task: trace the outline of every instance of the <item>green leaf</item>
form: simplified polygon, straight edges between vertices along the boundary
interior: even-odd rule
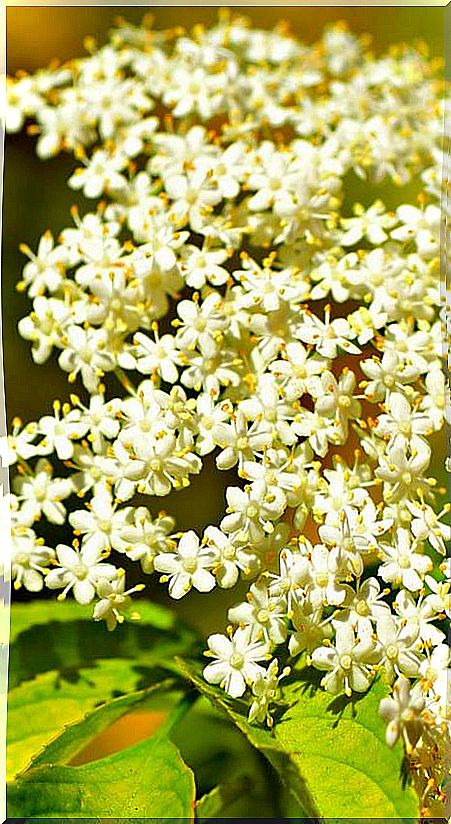
[[[354,695],[350,700],[343,695],[333,699],[313,681],[311,669],[306,667],[296,673],[284,696],[293,704],[276,725],[275,735],[284,749],[292,752],[316,805],[324,817],[341,818],[416,818],[418,813],[418,798],[410,785],[406,785],[403,774],[404,754],[400,743],[392,750],[385,741],[386,727],[379,713],[379,701],[388,694],[388,688],[378,679],[364,695]]]
[[[11,624],[9,670],[9,689],[17,686],[21,681],[50,670],[76,670],[82,666],[89,666],[99,659],[124,658],[140,663],[143,669],[163,665],[170,666],[175,654],[184,654],[192,650],[195,638],[194,633],[182,625],[171,611],[147,601],[137,601],[137,610],[142,620],[118,626],[114,632],[108,632],[104,624],[92,622],[90,608],[83,608],[73,601],[63,602],[36,602],[13,605],[11,611]]]
[[[153,685],[147,689],[138,691],[116,698],[86,714],[82,720],[66,727],[62,734],[48,744],[31,762],[31,767],[34,768],[43,764],[66,764],[83,750],[90,741],[124,715],[143,705],[147,705],[157,692],[171,688],[173,681],[169,680]]]
[[[30,770],[8,788],[8,816],[40,818],[52,817],[150,818],[166,819],[175,818],[193,820],[195,797],[195,786],[193,774],[181,758],[176,747],[167,737],[166,730],[162,728],[159,732],[150,738],[108,757],[77,767],[44,765]]]
[[[251,782],[243,777],[226,784],[218,785],[200,799],[196,804],[196,819],[202,824],[212,818],[223,817],[233,817],[230,813],[230,807],[245,794],[252,791]]]
[[[208,684],[202,677],[200,664],[176,659],[180,670],[215,707],[225,712],[253,747],[263,754],[272,766],[281,777],[289,792],[297,809],[297,817],[317,818],[319,814],[303,778],[291,753],[286,751],[269,731],[247,721],[245,702],[232,702],[228,700],[223,691]]]
[[[279,812],[277,792],[268,762],[246,739],[232,722],[221,712],[214,707],[206,697],[201,696],[186,715],[177,725],[170,736],[179,749],[184,759],[195,772],[199,797],[208,793],[219,783],[224,789],[240,781],[248,788],[234,799],[228,795],[228,806],[224,815],[233,819],[277,817]]]
[[[253,745],[265,755],[276,770],[299,806],[299,810],[309,817],[334,818],[366,818],[415,819],[418,812],[418,800],[412,787],[403,781],[403,751],[400,745],[390,750],[385,741],[385,726],[379,715],[379,702],[387,693],[387,688],[378,680],[366,694],[348,699],[343,696],[332,698],[319,687],[317,673],[306,667],[295,671],[284,688],[284,698],[290,706],[279,718],[272,733],[248,722],[238,702],[231,703],[219,689],[206,684],[197,665],[188,665],[178,662],[181,668],[202,693],[225,711]]]
[[[10,644],[13,644],[18,636],[23,632],[35,626],[40,626],[52,622],[62,622],[87,618],[91,615],[92,611],[90,607],[85,607],[80,605],[73,600],[67,600],[60,603],[54,599],[44,601],[38,600],[25,603],[12,603],[10,614]]]
[[[27,767],[35,755],[61,732],[65,726],[83,718],[86,712],[93,709],[101,703],[113,699],[120,685],[121,691],[127,693],[136,691],[142,684],[142,675],[133,663],[125,660],[112,659],[98,662],[86,669],[54,671],[39,675],[34,680],[25,682],[10,691],[8,696],[7,733],[7,778],[9,779]]]

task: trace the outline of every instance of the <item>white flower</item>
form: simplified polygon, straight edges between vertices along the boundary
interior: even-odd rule
[[[241,570],[247,576],[259,570],[259,560],[256,554],[244,543],[234,542],[216,527],[208,526],[204,533],[203,541],[208,547],[214,558],[214,565],[212,571],[219,586],[226,589],[233,587],[237,581]]]
[[[33,302],[33,311],[27,316],[21,319],[18,324],[18,330],[21,337],[32,342],[32,353],[33,361],[37,364],[42,364],[50,357],[54,346],[61,348],[64,331],[71,319],[70,311],[63,301],[59,299],[37,296]]]
[[[87,505],[86,509],[73,511],[69,516],[69,521],[73,528],[76,536],[83,535],[82,548],[102,553],[107,551],[119,541],[126,514],[125,510],[116,510],[114,505],[112,496],[106,487],[100,487]]]
[[[278,152],[273,144],[268,141],[263,144],[256,157],[257,171],[251,174],[247,182],[248,188],[256,192],[250,199],[248,203],[249,208],[254,211],[260,211],[272,207],[276,210],[284,206],[290,197],[290,190],[294,189],[299,176],[299,171],[294,168],[292,153],[288,152]]]
[[[136,348],[136,361],[138,371],[144,374],[150,374],[155,373],[160,375],[163,380],[169,383],[175,383],[178,378],[178,372],[176,364],[180,363],[180,357],[174,336],[166,334],[160,338],[155,330],[155,341],[153,341],[145,335],[141,333],[136,333],[134,337],[134,341]]]
[[[351,625],[345,624],[336,629],[335,646],[322,646],[313,651],[311,658],[312,663],[316,668],[328,672],[321,681],[326,691],[336,694],[343,690],[349,696],[354,692],[364,692],[370,687],[370,674],[372,670],[372,665],[377,659],[377,655],[374,641],[370,635],[366,635],[357,642]]]
[[[31,529],[26,529],[12,534],[11,553],[11,576],[14,583],[14,588],[18,589],[22,586],[30,592],[40,592],[43,587],[43,577],[47,572],[48,567],[54,557],[54,551],[39,540]]]
[[[67,420],[67,412],[63,406],[63,417],[60,416],[61,404],[56,400],[53,405],[54,409],[54,416],[45,416],[40,419],[38,426],[38,433],[44,436],[39,445],[40,454],[50,454],[53,450],[61,460],[66,460],[72,457],[74,450],[74,439],[79,438],[80,425],[78,420]]]
[[[97,595],[100,599],[95,605],[92,618],[96,621],[105,620],[108,631],[114,630],[118,623],[123,623],[125,614],[129,611],[132,603],[130,595],[145,588],[143,584],[139,584],[125,591],[125,575],[124,571],[119,569],[115,580],[110,581],[104,578],[100,579],[97,584]]]
[[[404,674],[409,677],[414,677],[418,675],[421,658],[415,649],[415,645],[418,635],[418,629],[411,624],[404,626],[392,616],[388,615],[379,618],[376,623],[376,633],[380,645],[379,650],[381,657],[380,662],[383,666],[388,679],[392,681],[396,675]]]
[[[126,156],[120,153],[112,154],[100,149],[94,152],[90,160],[86,160],[86,169],[78,168],[69,180],[69,185],[74,189],[82,189],[85,196],[89,198],[98,198],[104,191],[113,190],[122,190],[126,185],[126,179],[121,173],[125,166],[127,161]]]
[[[216,424],[213,433],[214,442],[223,450],[216,458],[216,464],[219,469],[226,470],[232,468],[237,462],[241,471],[244,460],[251,458],[262,451],[272,443],[272,435],[268,425],[260,421],[256,421],[248,428],[246,416],[239,408],[229,424],[221,423]]]
[[[406,505],[409,511],[414,517],[411,523],[411,530],[414,536],[419,540],[428,540],[432,547],[442,555],[446,555],[446,545],[451,539],[451,526],[440,521],[441,516],[448,515],[451,508],[451,504],[445,504],[441,512],[436,513],[430,505],[407,500]]]
[[[286,621],[287,609],[286,600],[282,597],[271,597],[267,584],[263,580],[251,585],[246,601],[228,610],[228,618],[232,623],[251,627],[253,634],[256,638],[263,637],[268,643],[279,644],[283,643],[287,636],[287,626]]]
[[[382,437],[386,437],[390,439],[390,443],[395,443],[397,439],[401,439],[401,443],[409,442],[413,435],[426,435],[432,432],[433,427],[431,418],[425,413],[413,411],[409,402],[405,396],[398,392],[391,392],[388,397],[385,403],[387,414],[380,415],[377,420],[376,433]]]
[[[96,586],[101,578],[114,579],[117,574],[117,569],[113,564],[102,563],[102,552],[95,546],[82,546],[81,550],[75,549],[61,543],[55,548],[59,567],[48,572],[45,585],[51,589],[63,589],[62,593],[58,596],[59,600],[64,600],[70,590],[73,590],[74,598],[81,604],[88,604],[92,602],[96,593]]]
[[[399,676],[393,688],[393,695],[380,701],[380,715],[387,724],[386,739],[389,746],[393,747],[401,734],[406,742],[408,753],[415,746],[423,731],[423,726],[421,716],[425,704],[420,685],[416,685],[412,689],[408,680],[405,676]]]
[[[13,133],[20,130],[26,117],[35,114],[44,101],[39,93],[35,78],[31,76],[25,76],[17,80],[13,80],[7,77],[6,94],[6,101],[1,100],[5,105],[4,113],[6,130]]]
[[[445,680],[449,675],[448,667],[450,659],[450,647],[445,643],[441,643],[434,648],[430,654],[422,662],[420,666],[420,674],[423,682],[426,687],[434,692],[436,687],[445,675]]]
[[[403,205],[397,208],[397,215],[400,221],[403,225],[391,232],[391,237],[402,242],[413,240],[420,254],[428,257],[438,253],[439,245],[439,234],[441,214],[439,208],[433,205],[429,205],[423,210],[410,205]]]
[[[332,619],[332,623],[338,626],[338,622],[343,622],[348,623],[355,628],[359,636],[372,631],[372,624],[376,621],[390,614],[390,607],[384,599],[387,592],[382,591],[377,578],[372,577],[365,580],[358,585],[355,590],[350,588],[346,590],[346,599],[338,615]]]
[[[13,420],[10,434],[6,436],[0,436],[0,462],[2,467],[7,467],[16,463],[18,459],[22,458],[26,460],[40,453],[40,450],[34,443],[39,431],[37,422],[30,422],[24,427],[21,419],[16,417]]]
[[[186,595],[192,587],[201,592],[209,592],[215,587],[215,578],[210,572],[215,562],[208,547],[200,544],[199,539],[195,532],[187,531],[180,540],[176,552],[165,552],[156,556],[154,563],[155,570],[165,574],[159,578],[161,582],[169,581],[169,593],[172,598],[179,599]]]
[[[297,334],[301,341],[305,343],[314,345],[317,353],[327,358],[337,358],[338,350],[342,349],[348,353],[353,354],[360,354],[360,349],[350,341],[356,336],[345,318],[338,318],[330,321],[330,307],[327,307],[325,313],[325,319],[323,323],[316,315],[309,312],[298,328]]]
[[[249,721],[258,721],[261,723],[266,723],[269,728],[273,727],[274,722],[270,712],[270,704],[276,700],[278,691],[278,687],[280,680],[290,674],[290,667],[285,667],[279,676],[279,665],[277,659],[273,659],[265,673],[258,673],[252,686],[253,700],[249,710],[248,717]]]
[[[28,288],[29,297],[35,297],[42,294],[47,290],[53,294],[64,282],[65,265],[68,261],[67,250],[62,246],[54,247],[54,240],[52,234],[48,231],[41,237],[36,255],[23,243],[20,248],[30,259],[23,269],[22,276],[23,287]]]
[[[36,464],[34,476],[26,475],[18,476],[14,481],[14,489],[19,499],[22,503],[22,517],[31,522],[40,518],[42,513],[51,523],[63,524],[66,516],[66,510],[61,501],[73,492],[73,486],[70,478],[60,478],[52,479],[52,467],[48,460],[40,459]]]
[[[62,340],[63,350],[59,357],[59,365],[64,371],[69,372],[69,381],[74,382],[79,372],[84,385],[89,392],[94,393],[98,391],[99,383],[105,372],[113,370],[115,366],[115,358],[108,349],[107,336],[103,329],[85,329],[76,325],[71,325],[65,331],[65,335]]]
[[[377,402],[384,400],[387,392],[397,389],[401,390],[403,385],[411,383],[418,377],[419,372],[415,367],[404,362],[395,350],[389,350],[385,351],[380,361],[375,358],[364,360],[360,363],[363,372],[370,378],[370,382],[365,382],[365,394],[370,401]]]
[[[404,589],[399,591],[393,604],[394,609],[401,618],[405,628],[412,632],[412,636],[418,636],[418,647],[421,641],[427,648],[439,644],[445,639],[444,633],[433,624],[438,618],[434,602],[429,596],[421,597],[417,600],[411,593]]]
[[[228,420],[233,407],[226,401],[216,404],[211,396],[207,393],[202,393],[198,395],[196,405],[198,433],[196,439],[196,449],[200,455],[205,455],[214,450],[217,444],[215,437],[215,433],[218,426]]]
[[[394,546],[380,544],[380,557],[384,562],[379,566],[378,573],[383,580],[397,586],[401,585],[412,592],[417,592],[422,588],[424,575],[432,569],[432,562],[429,557],[415,551],[415,546],[411,544],[409,533],[405,528],[398,528],[396,532],[396,542]]]
[[[434,552],[445,556],[451,530],[433,461],[436,436],[451,419],[442,343],[451,329],[440,281],[441,182],[443,101],[438,68],[420,48],[373,56],[364,40],[338,25],[326,29],[319,43],[306,46],[281,31],[258,30],[231,15],[209,28],[148,33],[145,27],[119,23],[107,44],[64,66],[6,81],[6,128],[16,132],[30,117],[40,159],[71,151],[79,165],[68,186],[99,202],[83,217],[72,207],[72,224],[54,240],[49,231],[41,235],[36,252],[21,246],[28,258],[18,287],[34,304],[18,326],[37,366],[55,355],[70,384],[80,377],[83,394],[26,426],[14,418],[9,437],[0,439],[2,465],[17,464],[10,504],[14,582],[37,592],[44,583],[93,606],[93,620],[105,620],[109,630],[122,622],[137,586],[127,590],[118,555],[163,578],[175,599],[193,589],[231,588],[248,578],[250,590],[228,614],[239,629],[209,639],[213,659],[204,676],[238,698],[249,687],[250,718],[271,725],[270,705],[279,681],[277,658],[264,670],[275,645],[284,644],[279,657],[305,652],[324,673],[323,686],[332,693],[366,690],[379,669],[387,682],[402,673],[417,681],[411,696],[400,680],[386,708],[389,744],[402,734],[407,747],[420,743],[425,786],[430,787],[429,751],[439,746],[448,722],[443,622],[451,613],[448,560],[433,572]],[[144,496],[168,496],[189,486],[193,474],[234,468],[241,485],[225,484],[226,510],[215,525],[205,525],[201,541],[194,532],[176,533],[174,518],[163,512],[153,518]],[[76,530],[75,550],[60,543],[56,556],[32,530],[40,517]],[[352,204],[352,175],[364,182],[366,205]],[[66,512],[65,500],[72,491],[83,501]],[[378,199],[382,184],[393,212]],[[412,202],[414,176],[419,198]]]
[[[429,607],[437,613],[443,612],[449,619],[451,616],[451,597],[450,588],[451,590],[450,574],[448,569],[447,581],[438,581],[430,575],[425,575],[425,582],[432,593],[426,599]]]
[[[147,507],[141,506],[133,510],[133,519],[126,518],[125,523],[120,528],[120,538],[121,546],[129,558],[134,561],[139,560],[143,571],[147,574],[154,572],[154,559],[158,554],[170,551],[174,546],[174,539],[169,536],[174,531],[175,523],[174,519],[164,513],[160,513],[157,517],[153,519]]]
[[[223,99],[221,85],[227,81],[221,80],[221,75],[210,74],[202,67],[194,67],[181,64],[174,69],[173,82],[165,91],[163,100],[166,105],[174,106],[173,113],[175,117],[182,117],[193,111],[198,111],[202,118],[208,119],[215,114]]]
[[[226,515],[222,520],[220,526],[226,533],[239,532],[243,534],[243,538],[259,544],[265,537],[265,532],[271,533],[274,529],[273,522],[279,518],[285,508],[285,497],[282,492],[275,487],[268,487],[264,481],[256,481],[243,490],[238,487],[228,487],[226,495],[228,505]]]
[[[311,571],[307,556],[299,551],[295,552],[285,546],[280,553],[279,562],[279,574],[269,573],[270,583],[270,595],[274,597],[287,597],[288,616],[293,612],[293,608],[299,600],[302,600],[305,588],[311,581]]]
[[[285,360],[274,360],[270,365],[271,372],[278,378],[283,379],[283,393],[287,400],[290,401],[301,397],[305,392],[308,382],[310,376],[320,373],[324,367],[325,361],[316,355],[310,356],[308,350],[299,342],[291,342],[286,345],[283,353]]]
[[[202,228],[213,208],[221,199],[221,194],[211,186],[211,180],[203,170],[196,170],[184,175],[179,174],[168,177],[165,181],[165,187],[166,193],[173,202],[169,212],[168,218],[176,226],[181,227],[188,223],[193,231],[198,231]]]
[[[361,204],[355,204],[353,210],[356,217],[352,218],[345,218],[341,220],[341,224],[346,231],[340,236],[340,244],[348,246],[358,243],[365,236],[371,244],[378,245],[384,243],[388,237],[385,229],[391,229],[396,222],[395,215],[386,212],[384,205],[380,200],[376,200],[366,211]]]
[[[77,408],[67,414],[67,421],[74,419],[77,423],[79,433],[84,430],[83,434],[89,431],[88,439],[94,451],[99,454],[102,453],[106,439],[112,440],[118,435],[120,428],[120,423],[119,418],[121,406],[121,401],[117,398],[106,402],[103,394],[93,394],[90,399],[89,407],[85,407],[76,395],[71,395],[71,402]],[[79,409],[82,411],[82,420],[78,423],[80,419]]]
[[[218,684],[233,698],[238,698],[244,694],[247,684],[255,681],[259,674],[263,674],[264,670],[258,662],[266,660],[268,656],[268,648],[266,643],[258,640],[252,640],[250,628],[244,629],[238,628],[230,639],[220,634],[215,634],[209,637],[208,642],[209,651],[204,654],[217,659],[205,667],[203,673],[205,678],[209,683]]]
[[[344,433],[340,436],[346,438],[348,421],[359,417],[361,413],[361,407],[360,402],[352,396],[356,385],[355,375],[351,370],[345,369],[337,382],[335,377],[330,371],[326,370],[317,378],[311,378],[309,386],[312,396],[316,398],[315,412],[324,417],[334,418],[334,423],[338,430]]]
[[[431,421],[432,426],[437,432],[443,426],[444,418],[449,422],[450,411],[449,388],[446,382],[444,372],[439,368],[434,368],[425,377],[425,384],[428,394],[422,398],[420,407],[423,412],[425,412]]]
[[[229,275],[228,271],[220,265],[227,260],[228,256],[227,250],[223,249],[206,248],[200,249],[194,246],[185,245],[183,249],[181,271],[188,286],[199,290],[207,281],[211,283],[215,286],[220,286],[227,282]]]
[[[312,584],[311,590],[309,594],[312,605],[317,608],[321,605],[338,605],[344,602],[346,595],[346,591],[342,583],[345,573],[340,549],[330,549],[318,543],[313,549],[311,553],[311,566],[309,572]]]
[[[330,619],[323,617],[323,608],[314,609],[309,601],[307,600],[296,606],[292,616],[292,621],[295,631],[290,637],[288,646],[290,655],[296,656],[305,651],[311,653],[325,642],[331,640],[333,632],[333,628]]]
[[[392,443],[388,448],[386,457],[381,455],[379,459],[380,466],[375,470],[375,476],[385,481],[384,488],[384,497],[386,501],[392,500],[399,500],[403,495],[409,497],[424,485],[423,474],[430,462],[431,450],[427,442],[419,436],[413,435],[410,441],[409,452],[406,452],[406,447],[400,443]]]
[[[214,355],[222,339],[222,330],[226,327],[227,323],[221,312],[221,296],[217,293],[212,291],[200,305],[196,302],[185,300],[180,301],[177,307],[177,312],[181,320],[172,322],[178,329],[176,338],[178,346],[182,349],[194,350],[197,345],[207,354]]]

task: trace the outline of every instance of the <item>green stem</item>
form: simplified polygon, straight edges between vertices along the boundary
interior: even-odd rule
[[[114,373],[122,385],[131,396],[136,396],[136,390],[132,383],[127,376],[119,366],[114,369]]]

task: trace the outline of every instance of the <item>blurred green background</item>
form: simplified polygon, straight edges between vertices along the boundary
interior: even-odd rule
[[[16,328],[18,319],[30,311],[29,299],[15,290],[25,259],[17,248],[22,241],[34,249],[41,234],[49,227],[56,236],[64,226],[72,224],[68,211],[73,203],[78,203],[82,214],[93,206],[66,186],[66,181],[77,164],[70,156],[62,155],[49,161],[39,161],[34,154],[34,138],[21,134],[6,137],[5,156],[2,260],[2,291],[6,396],[8,421],[17,414],[25,420],[33,420],[50,411],[53,398],[67,399],[70,390],[66,378],[53,361],[39,367],[32,363],[29,343],[19,337]],[[217,17],[217,7],[102,7],[8,7],[7,12],[7,70],[10,75],[21,69],[29,72],[47,65],[55,58],[61,61],[84,53],[83,40],[86,35],[94,35],[100,43],[105,42],[108,30],[119,15],[136,24],[149,11],[155,15],[155,28],[163,28],[177,24],[188,28],[197,23],[211,24]],[[372,36],[374,50],[378,53],[394,42],[424,39],[433,55],[443,56],[444,9],[427,7],[243,7],[233,7],[237,12],[246,14],[257,27],[270,28],[281,19],[288,21],[291,29],[301,40],[312,42],[318,39],[325,25],[344,19],[356,33],[368,32]],[[165,506],[176,518],[179,529],[202,528],[207,524],[217,522],[223,511],[226,473],[214,472],[214,462],[210,460],[205,473],[194,479],[189,489],[170,498],[149,502],[154,512]],[[193,593],[177,606],[183,616],[206,632],[225,623],[225,605],[240,599],[236,588],[231,593],[217,592],[214,609],[205,614],[203,597]],[[350,199],[367,199],[367,186],[356,184]],[[380,192],[389,206],[394,206],[401,193],[393,192],[395,200],[391,204],[388,191]],[[167,600],[162,588],[156,585],[159,600]],[[132,573],[131,582],[141,578],[137,569]],[[411,197],[416,184],[404,194]]]

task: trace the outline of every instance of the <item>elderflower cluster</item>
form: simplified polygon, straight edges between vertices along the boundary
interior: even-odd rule
[[[160,31],[124,24],[113,31],[108,44],[64,66],[9,80],[6,125],[15,132],[31,117],[40,158],[72,151],[79,164],[67,184],[95,202],[55,239],[46,231],[35,252],[23,246],[27,259],[19,286],[33,300],[32,312],[18,324],[38,365],[53,355],[79,392],[34,423],[15,421],[8,441],[9,459],[18,468],[11,497],[13,580],[33,592],[47,586],[94,608],[94,618],[113,628],[131,605],[120,558],[138,562],[144,574],[158,572],[173,598],[234,586],[241,576],[250,581],[247,598],[228,612],[228,633],[209,637],[205,678],[236,698],[252,692],[251,719],[272,722],[268,706],[278,693],[279,663],[303,654],[323,674],[322,685],[330,694],[365,692],[378,672],[395,688],[381,706],[391,746],[401,736],[414,747],[423,738],[440,736],[447,723],[446,684],[448,657],[443,621],[450,611],[447,506],[431,472],[432,445],[450,417],[443,364],[439,258],[442,118],[440,67],[420,47],[400,46],[379,57],[341,24],[326,29],[319,44],[303,45],[281,26],[272,31],[254,30],[242,19],[224,14],[211,29]],[[221,523],[179,534],[170,514],[155,514],[155,499],[186,488],[211,454],[219,471],[235,469],[236,481],[225,490],[226,506]],[[50,547],[38,536],[41,519],[73,526],[74,543]],[[351,201],[355,178],[365,180],[367,205]],[[387,208],[378,191],[391,182],[395,207]],[[418,198],[405,204],[400,186],[417,184]]]

